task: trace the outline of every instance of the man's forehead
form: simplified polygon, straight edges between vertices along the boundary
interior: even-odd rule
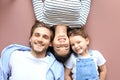
[[[39,28],[36,28],[34,32],[39,33],[50,34],[50,30],[46,28],[42,27],[37,27]]]

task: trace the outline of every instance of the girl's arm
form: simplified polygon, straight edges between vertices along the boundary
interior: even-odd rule
[[[65,80],[72,80],[71,77],[71,70],[67,68],[65,68]]]
[[[106,69],[106,64],[101,65],[103,66],[99,66],[99,74],[100,80],[105,80],[106,76],[107,68]]]

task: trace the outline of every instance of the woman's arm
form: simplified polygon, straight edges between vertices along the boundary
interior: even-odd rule
[[[91,1],[92,0],[80,0],[81,2],[80,17],[80,18],[82,26],[86,24],[87,19],[90,11]]]
[[[43,0],[32,0],[33,10],[34,10],[34,14],[36,18],[36,19],[40,21],[41,20],[42,12]]]

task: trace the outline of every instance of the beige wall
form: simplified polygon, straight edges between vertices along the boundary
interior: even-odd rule
[[[103,53],[104,56],[107,60],[107,67],[108,69],[107,80],[120,80],[119,74],[120,72],[119,67],[120,69],[120,62],[119,64],[120,57],[119,59],[120,53],[120,30],[120,9],[119,11],[120,5],[120,0],[92,0],[92,4],[90,13],[87,24],[87,28],[89,35],[90,33],[91,40],[91,44],[90,48],[92,49],[96,49]],[[0,53],[4,47],[10,44],[17,43],[21,44],[28,45],[29,36],[30,30],[31,27],[34,22],[34,17],[31,0],[0,0]]]

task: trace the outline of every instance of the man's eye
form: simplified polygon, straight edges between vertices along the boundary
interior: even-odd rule
[[[48,39],[50,38],[46,35],[42,36],[46,39]]]
[[[39,37],[41,35],[38,33],[33,34],[37,37]]]

